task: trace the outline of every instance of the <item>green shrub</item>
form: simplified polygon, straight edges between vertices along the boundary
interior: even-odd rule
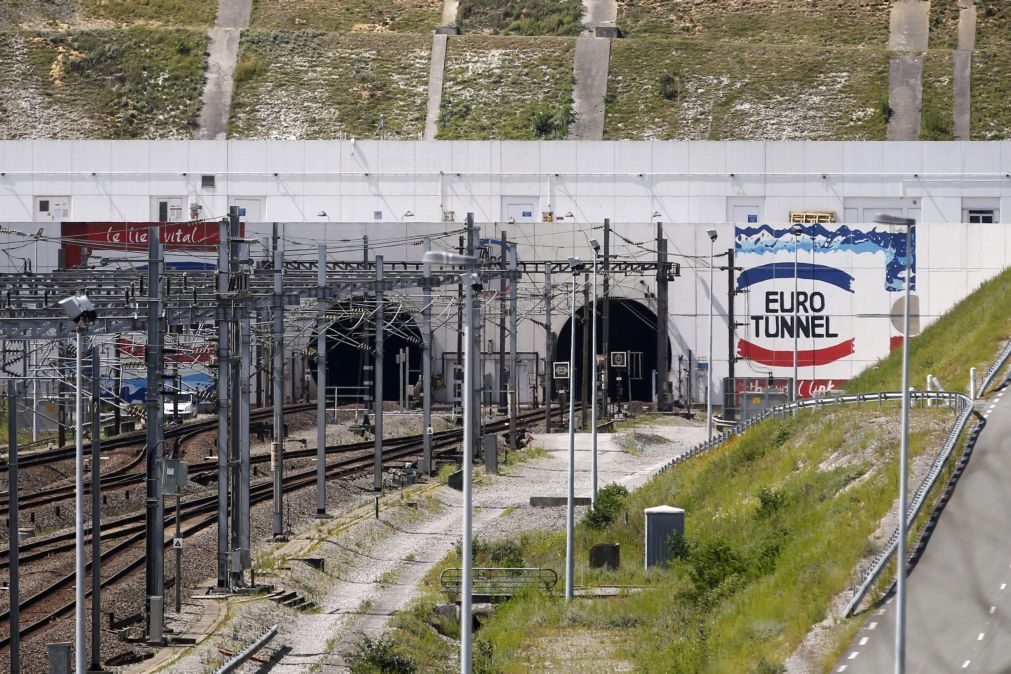
[[[950,116],[946,115],[935,109],[928,109],[924,114],[924,122],[925,136],[930,139],[934,139],[938,140],[951,138],[953,131],[953,122]]]
[[[675,531],[670,534],[667,539],[667,545],[672,559],[676,559],[683,560],[688,558],[691,553],[691,543],[679,532]]]
[[[571,36],[580,34],[583,30],[581,21],[582,3],[576,0],[461,0],[458,9],[458,20],[464,32],[490,32],[495,34],[518,35],[544,35]]]
[[[675,101],[679,99],[681,86],[679,77],[671,73],[663,73],[659,79],[659,93],[662,98],[669,101]]]
[[[412,674],[417,671],[416,665],[410,658],[397,652],[394,642],[388,635],[384,635],[374,640],[366,635],[362,635],[361,639],[353,645],[353,650],[345,655],[351,674],[373,674],[377,672],[385,674]]]
[[[782,507],[785,502],[785,495],[782,491],[763,486],[759,491],[758,496],[760,503],[758,510],[756,512],[756,517],[760,519],[770,517]]]
[[[486,541],[475,537],[472,543],[472,560],[475,566],[514,568],[519,568],[524,566],[521,544],[510,540]],[[458,557],[463,553],[461,547],[458,543],[456,550]]]
[[[594,505],[587,514],[585,519],[586,525],[592,529],[602,529],[612,523],[624,505],[624,500],[630,494],[626,488],[616,483],[611,483],[598,491]]]
[[[261,59],[254,55],[247,54],[238,59],[235,66],[234,75],[234,81],[238,83],[247,82],[252,80],[264,73],[267,69],[266,63]]]
[[[714,541],[700,546],[693,551],[689,559],[689,576],[699,591],[714,590],[723,584],[728,579],[734,576],[743,576],[748,568],[741,554],[724,541]]]

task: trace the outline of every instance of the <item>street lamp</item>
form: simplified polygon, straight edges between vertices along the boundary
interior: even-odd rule
[[[707,439],[712,439],[713,429],[712,394],[711,390],[713,381],[712,372],[713,350],[713,339],[714,321],[713,317],[714,299],[713,285],[714,245],[719,235],[715,227],[705,230],[711,242],[710,259],[710,266],[709,293],[710,297],[709,328],[708,360],[707,367],[707,389],[706,393],[707,415],[707,422],[706,427]]]
[[[471,393],[473,389],[472,344],[472,318],[473,292],[483,290],[478,274],[468,271],[461,278],[465,293],[463,334],[464,350],[463,443],[463,497],[464,495],[462,526],[463,531],[461,556],[462,561],[461,614],[460,620],[461,640],[460,662],[462,674],[471,674],[472,604],[472,489],[471,473],[473,452],[473,402]],[[422,255],[422,263],[429,264],[462,267],[468,270],[473,269],[478,260],[473,256],[441,251],[428,251]]]
[[[798,366],[798,335],[799,331],[798,327],[799,319],[798,294],[798,268],[799,235],[803,232],[803,228],[798,222],[791,226],[790,231],[794,236],[794,278],[793,311],[794,315],[793,328],[793,393],[792,398],[793,402],[797,401],[799,397]],[[797,410],[796,405],[793,410],[793,414],[796,415]]]
[[[592,364],[591,421],[592,455],[591,462],[592,466],[591,473],[591,507],[596,503],[598,484],[598,462],[597,443],[598,439],[597,418],[598,409],[597,400],[598,378],[597,353],[597,332],[596,325],[597,321],[596,306],[597,276],[597,260],[600,250],[600,243],[594,239],[590,241],[590,245],[594,252],[593,263],[592,288]]]
[[[879,213],[872,221],[877,224],[905,227],[904,276],[905,294],[903,321],[902,368],[901,380],[902,394],[900,445],[900,471],[898,509],[899,532],[896,556],[897,572],[897,595],[895,647],[895,674],[903,674],[905,667],[905,619],[906,597],[906,540],[907,534],[906,511],[908,440],[910,402],[908,361],[909,357],[909,325],[910,285],[911,235],[916,223],[915,219]]]
[[[566,559],[565,598],[567,602],[573,600],[574,562],[574,482],[575,428],[574,402],[575,386],[575,359],[576,295],[575,291],[578,272],[583,271],[587,264],[578,257],[571,257],[567,260],[572,271],[571,298],[569,384],[569,436],[567,482],[566,541]]]
[[[83,358],[85,335],[88,323],[94,321],[97,317],[94,305],[84,292],[80,294],[60,300],[59,305],[69,319],[76,324],[76,372],[75,417],[76,444],[75,461],[75,532],[75,660],[77,672],[86,672],[85,662],[86,658],[84,637],[85,578],[83,501],[84,489],[83,443]],[[93,465],[90,470],[95,471],[99,470],[98,465]]]

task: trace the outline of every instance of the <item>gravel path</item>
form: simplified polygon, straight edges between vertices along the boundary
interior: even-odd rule
[[[259,581],[272,583],[316,600],[323,609],[317,613],[299,613],[264,600],[231,605],[231,621],[215,635],[170,666],[172,672],[203,672],[220,660],[218,648],[227,649],[262,632],[269,624],[280,624],[280,632],[265,657],[274,657],[279,661],[272,671],[290,673],[307,671],[338,672],[347,671],[341,655],[363,632],[374,636],[382,633],[391,615],[406,606],[417,593],[420,579],[460,541],[462,494],[443,486],[430,484],[384,496],[379,520],[374,517],[371,503],[302,532],[296,540],[275,549],[275,559],[283,560],[274,573],[256,575]],[[530,508],[530,496],[564,496],[567,468],[567,435],[536,436],[531,444],[548,450],[547,457],[505,467],[499,476],[485,476],[481,467],[475,468],[474,534],[486,538],[512,538],[526,531],[564,528],[565,508]],[[634,428],[638,441],[630,442],[632,433],[599,436],[599,486],[618,480],[632,489],[646,480],[664,462],[700,441],[705,431],[696,424],[670,416],[653,426],[644,425]],[[577,495],[590,495],[590,436],[577,435],[575,483]],[[324,570],[317,570],[297,560],[301,555],[324,559]],[[634,454],[622,449],[622,445],[635,447]],[[577,508],[577,518],[582,516],[586,508]]]

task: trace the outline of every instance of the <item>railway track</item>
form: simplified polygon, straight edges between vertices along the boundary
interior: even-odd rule
[[[102,541],[121,540],[101,553],[102,568],[112,570],[101,582],[103,588],[110,587],[144,565],[146,558],[143,554],[127,558],[127,553],[136,546],[142,546],[145,535],[144,513],[136,513],[103,524]],[[62,593],[72,589],[75,576],[72,572],[58,578],[41,590],[21,601],[19,605],[23,621],[20,630],[22,639],[42,630],[63,616],[73,611],[76,603],[72,600],[51,609],[51,604]],[[343,478],[372,469],[374,458],[367,450],[373,449],[372,441],[327,448],[327,452],[353,454],[357,448],[362,453],[339,458],[326,466],[327,479]],[[184,539],[217,523],[217,495],[195,498],[185,504],[180,525]],[[40,560],[74,549],[74,531],[23,543],[19,561]],[[422,449],[421,435],[384,441],[383,464],[417,455]],[[316,485],[316,469],[312,468],[285,476],[283,488],[286,493]],[[462,431],[458,429],[433,434],[432,454],[443,454],[458,444]],[[250,506],[268,501],[273,497],[273,483],[268,479],[250,486]],[[543,409],[519,415],[518,422],[523,425],[543,419]],[[508,419],[485,425],[486,433],[497,433],[508,428]],[[165,517],[165,531],[171,531],[175,524],[175,514]],[[302,457],[315,456],[315,449],[290,453]],[[9,634],[0,639],[0,648],[8,648],[10,640]],[[9,566],[8,550],[3,550],[2,566]],[[9,622],[9,610],[0,614],[0,622]],[[216,462],[205,462],[199,466],[216,467]],[[171,537],[164,542],[167,549],[171,544]]]

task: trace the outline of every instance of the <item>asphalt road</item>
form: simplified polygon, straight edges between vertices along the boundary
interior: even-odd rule
[[[907,581],[906,670],[909,674],[969,672],[1011,672],[1011,396],[1005,396],[1006,386],[976,407],[986,420],[971,459],[943,513],[923,555]],[[893,597],[884,607],[872,610],[863,628],[831,672],[879,674],[894,671],[895,647],[895,601]]]

